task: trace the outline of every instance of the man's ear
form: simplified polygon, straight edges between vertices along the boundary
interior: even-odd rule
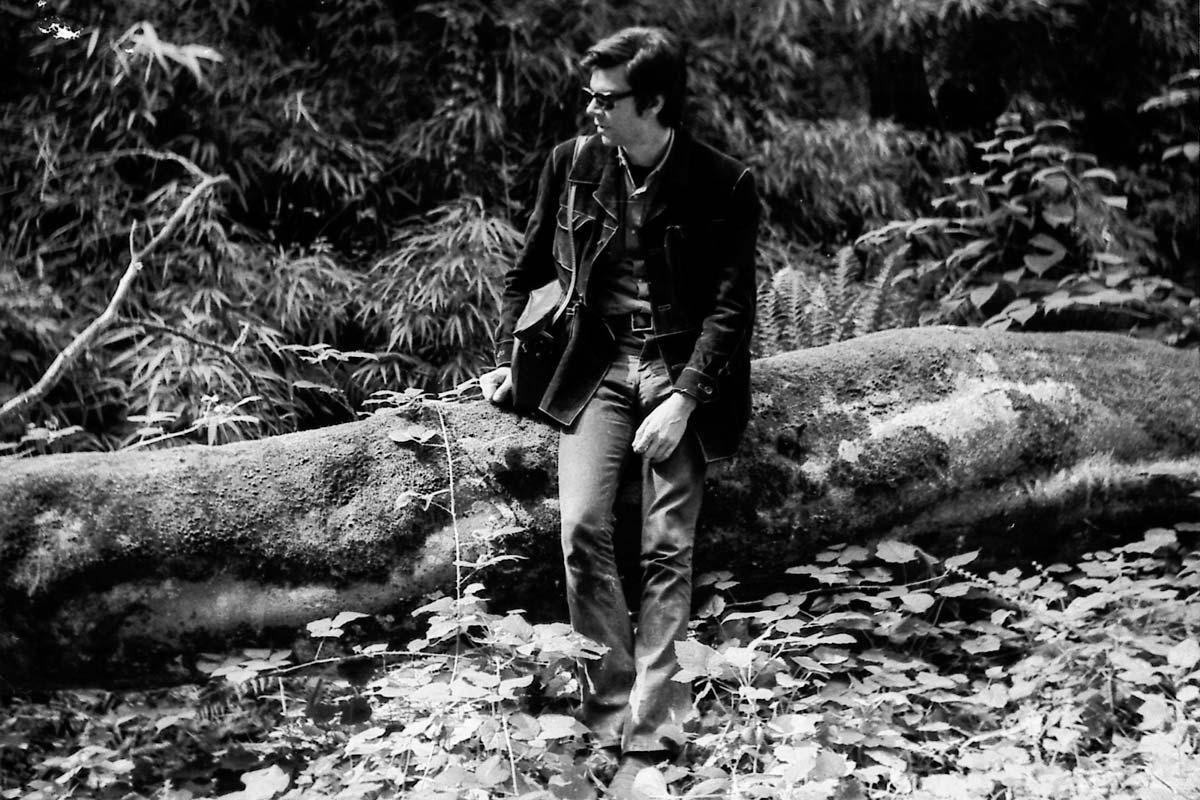
[[[656,119],[658,114],[665,105],[665,99],[663,95],[655,95],[653,101],[641,111],[642,116],[651,115]]]

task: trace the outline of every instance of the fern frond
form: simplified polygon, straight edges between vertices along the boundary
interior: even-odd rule
[[[837,317],[831,307],[829,293],[824,282],[818,282],[811,291],[811,302],[808,308],[809,325],[811,325],[810,346],[821,346],[832,343],[838,340],[839,332]]]
[[[840,318],[844,317],[854,301],[854,279],[859,267],[858,261],[851,246],[845,246],[840,249],[836,256],[836,267],[833,273],[833,278],[829,296],[829,306],[836,316]]]
[[[751,334],[751,350],[753,357],[764,357],[773,354],[771,343],[772,339],[771,316],[775,300],[774,293],[768,283],[759,287],[757,291],[755,321]]]
[[[892,288],[892,282],[902,258],[907,254],[909,247],[905,245],[895,250],[886,257],[881,271],[871,283],[865,293],[858,313],[855,318],[853,335],[860,336],[879,330],[884,307]]]
[[[759,290],[755,329],[755,348],[761,356],[773,355],[788,349],[783,340],[787,333],[787,312],[783,295],[771,281]]]
[[[806,286],[803,272],[794,268],[789,268],[780,285],[787,300],[784,310],[786,314],[784,331],[788,349],[797,349],[806,346],[807,320],[806,306],[810,292]]]

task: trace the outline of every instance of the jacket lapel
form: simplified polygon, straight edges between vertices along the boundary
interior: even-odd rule
[[[577,284],[580,296],[586,298],[590,275],[595,262],[603,254],[619,227],[619,201],[624,175],[614,147],[602,145],[598,136],[593,136],[585,146],[569,175],[569,180],[578,183],[581,189],[589,185],[595,186],[591,196],[600,230],[595,245],[588,253],[585,241],[576,241],[576,262],[579,273]],[[667,209],[672,209],[670,216],[675,217],[687,200],[691,139],[683,128],[677,128],[667,163],[663,165],[662,184],[643,225],[651,223]],[[577,194],[577,203],[582,199],[581,192]]]
[[[591,270],[596,260],[609,244],[618,229],[618,212],[622,175],[615,148],[603,145],[597,136],[593,136],[584,150],[570,175],[570,179],[578,182],[581,188],[589,184],[595,187],[591,195],[599,230],[595,245],[588,253],[585,241],[577,241],[577,262],[579,266],[578,289],[580,296],[586,299]]]
[[[677,212],[688,197],[687,182],[689,174],[687,163],[689,159],[691,140],[687,133],[681,128],[676,128],[674,139],[667,161],[663,166],[662,182],[657,191],[656,196],[643,224],[649,223],[663,213],[669,207]]]

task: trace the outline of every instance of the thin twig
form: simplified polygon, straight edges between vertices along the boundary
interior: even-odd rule
[[[40,379],[29,389],[0,406],[0,420],[18,413],[45,396],[74,362],[78,359],[96,337],[115,320],[119,306],[129,292],[135,279],[143,266],[142,260],[135,258],[130,262],[105,310],[74,339],[55,359]]]
[[[499,712],[498,705],[494,700],[492,704],[493,712],[493,716],[501,719],[502,727],[510,766],[511,778],[513,786],[514,795],[520,795],[518,780],[516,760],[511,737],[507,722],[506,716]],[[497,657],[494,662],[496,676],[498,680],[502,679],[500,659]]]
[[[168,440],[185,436],[209,427],[209,445],[214,444],[213,437],[213,426],[231,422],[241,422],[252,421],[257,424],[262,421],[252,417],[248,419],[229,416],[213,416],[210,408],[188,428],[140,440],[122,449],[131,450]],[[252,395],[240,400],[229,408],[230,412],[235,411],[245,404],[262,400],[260,395]]]
[[[182,430],[162,434],[135,442],[124,448],[126,450],[133,450],[177,438],[185,437],[202,429],[206,424],[198,421],[187,428]]]
[[[435,405],[435,409],[439,419],[444,446],[446,451],[449,504],[449,513],[451,517],[455,546],[456,594],[457,599],[461,601],[462,573],[462,564],[461,542],[455,504],[454,487],[455,483],[452,445],[450,441],[444,413],[440,407]]]
[[[269,674],[276,676],[281,676],[324,664],[339,663],[363,657],[363,654],[354,654],[347,656],[328,657],[324,659],[317,659],[288,667],[272,670]],[[393,656],[429,660],[448,660],[451,656],[442,654],[430,653],[421,653],[409,651],[389,651],[367,654],[371,658],[379,658]]]
[[[80,164],[106,162],[125,157],[145,157],[162,161],[172,161],[179,164],[190,174],[203,182],[212,178],[190,159],[175,152],[143,148],[127,148],[101,153],[88,153],[58,158],[52,163],[47,163],[47,167],[54,173],[58,172],[57,167],[65,163],[76,162]],[[22,266],[52,252],[47,246],[66,226],[47,237],[47,242],[33,252],[16,259],[14,263],[18,266]],[[93,235],[77,243],[67,243],[62,246],[68,249],[77,249],[85,247],[91,243],[117,235],[117,233]]]
[[[462,592],[462,565],[461,538],[455,504],[455,482],[452,445],[448,435],[448,430],[443,409],[436,402],[432,404],[438,416],[447,460],[447,478],[449,493],[449,511],[454,539],[455,557],[455,610],[456,618],[461,614]],[[455,658],[452,669],[451,682],[455,679],[457,673],[461,636],[455,636]]]
[[[512,745],[512,741],[508,723],[507,715],[499,715],[501,723],[502,732],[504,736],[507,751],[509,758],[510,771],[513,787],[514,795],[520,795],[517,773],[515,755]]]
[[[136,225],[131,226],[129,237],[130,261],[118,284],[117,288],[104,311],[91,323],[57,356],[43,375],[31,388],[11,399],[0,407],[0,420],[18,414],[44,397],[58,382],[66,372],[90,346],[97,336],[117,319],[119,307],[129,293],[135,279],[142,269],[145,257],[170,236],[198,201],[211,187],[229,180],[226,175],[216,177],[208,176],[192,190],[156,235],[142,248],[135,250],[134,245]]]
[[[162,324],[131,320],[123,320],[116,323],[115,327],[140,327],[148,331],[164,333],[181,338],[197,346],[215,350],[229,360],[233,365],[250,383],[256,393],[261,393],[257,379],[237,357],[234,349],[209,340],[203,339],[176,328]],[[244,341],[244,337],[239,336],[239,341]]]
[[[144,148],[127,148],[93,154],[83,154],[75,158],[60,159],[59,163],[74,160],[80,163],[91,163],[112,161],[120,158],[140,156],[165,161],[174,161],[182,166],[195,177],[201,180],[211,177],[191,160],[184,156],[170,151],[156,150]]]

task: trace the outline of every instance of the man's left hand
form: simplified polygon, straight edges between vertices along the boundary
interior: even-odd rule
[[[688,419],[697,404],[696,400],[684,394],[677,392],[668,397],[652,411],[641,423],[633,439],[633,450],[654,462],[660,461],[668,457],[675,451],[687,428]]]

